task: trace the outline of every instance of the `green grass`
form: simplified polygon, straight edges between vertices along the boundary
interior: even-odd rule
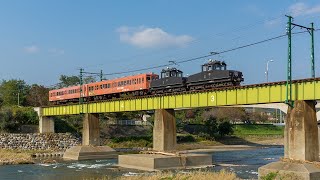
[[[261,135],[264,136],[275,135],[282,136],[284,132],[284,126],[277,126],[269,124],[243,124],[239,125],[233,125],[234,135],[239,136],[243,136],[252,135],[257,136]]]
[[[152,147],[152,137],[150,136],[143,136],[141,137],[115,137],[110,140],[107,144],[109,146],[113,148],[125,148],[142,147]]]

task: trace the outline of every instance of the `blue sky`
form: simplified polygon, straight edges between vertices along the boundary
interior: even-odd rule
[[[320,28],[320,1],[244,1],[213,1],[209,0],[195,1],[173,1],[165,0],[159,1],[141,0],[137,1],[109,0],[92,1],[32,0],[25,1],[11,0],[0,0],[0,79],[24,79],[28,84],[36,83],[48,86],[57,83],[60,75],[78,75],[80,66],[89,72],[98,72],[102,69],[104,73],[112,73],[133,70],[165,64],[172,60],[179,61],[206,55],[213,51],[217,52],[262,40],[280,35],[285,33],[287,18],[283,15],[288,14],[294,16],[294,23],[309,26],[311,21],[315,23],[315,28]],[[214,56],[210,58],[226,61],[230,68],[244,72],[245,84],[261,83],[265,81],[266,62],[271,59],[275,60],[269,66],[269,81],[286,80],[287,44],[287,37],[270,42],[239,50]],[[310,78],[310,35],[306,33],[293,36],[293,79]],[[208,57],[198,60],[182,64],[178,66],[186,74],[192,74],[200,71],[200,65],[208,60]],[[320,76],[320,31],[316,31],[315,36],[315,46],[316,76]],[[110,79],[136,73],[106,76]],[[161,68],[144,71],[149,72],[159,73]],[[302,31],[295,27],[294,32]]]

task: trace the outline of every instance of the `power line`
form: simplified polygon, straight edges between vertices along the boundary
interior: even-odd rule
[[[176,61],[177,64],[180,64],[188,62],[193,61],[204,58],[210,57],[216,55],[225,53],[233,51],[244,48],[259,44],[263,43],[277,39],[282,38],[286,36],[286,34],[285,34],[278,36],[260,41],[253,43],[237,47],[225,50],[218,52],[212,52],[209,54],[193,58],[179,61]],[[148,70],[164,67],[165,67],[171,64],[164,64],[162,65],[161,65],[150,67],[138,69],[127,71],[118,72],[112,73],[102,74],[105,75],[115,75],[129,73]]]

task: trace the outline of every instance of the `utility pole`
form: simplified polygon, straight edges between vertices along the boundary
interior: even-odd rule
[[[315,73],[314,58],[314,24],[312,21],[311,26],[309,33],[311,34],[311,77],[314,78],[315,78]]]
[[[287,16],[288,18],[287,28],[288,42],[288,53],[287,70],[287,74],[286,91],[286,101],[285,103],[291,106],[293,106],[292,101],[292,69],[291,64],[292,66],[291,60],[292,62],[291,42],[291,33],[292,27],[291,29],[292,22],[292,18],[291,16]]]
[[[103,79],[103,71],[101,69],[100,74],[100,81],[104,80]]]
[[[288,17],[287,29],[288,41],[288,55],[287,74],[286,93],[286,104],[293,106],[292,95],[292,60],[291,41],[292,29],[295,27],[299,27],[302,29],[306,29],[309,33],[311,36],[311,77],[314,78],[315,78],[315,74],[314,57],[314,23],[311,23],[311,28],[297,24],[296,24],[292,22],[293,18],[290,16],[285,15]]]
[[[17,99],[17,104],[19,108],[20,105],[20,94],[22,87],[20,79],[18,82],[18,86]]]
[[[83,73],[84,69],[82,68],[80,68],[80,77],[79,75],[80,83],[80,93],[79,100],[80,112],[79,110],[80,114],[83,113]]]

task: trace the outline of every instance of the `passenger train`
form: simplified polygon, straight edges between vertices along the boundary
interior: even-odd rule
[[[202,65],[201,68],[201,72],[185,77],[183,76],[183,72],[176,68],[167,68],[162,70],[160,76],[153,73],[147,73],[124,77],[110,80],[106,80],[82,85],[82,91],[81,96],[85,102],[127,97],[163,94],[210,89],[221,87],[240,86],[240,83],[244,80],[242,72],[233,70],[227,70],[226,62],[214,60],[209,60],[209,62]],[[65,104],[71,102],[79,102],[80,96],[80,86],[66,87],[49,91],[49,102],[55,104]]]

